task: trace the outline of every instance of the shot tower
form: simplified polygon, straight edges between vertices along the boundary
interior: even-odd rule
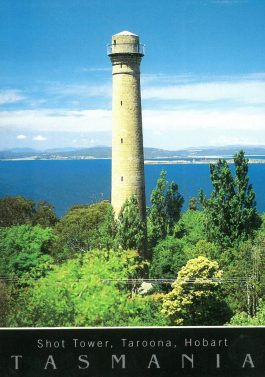
[[[138,198],[140,214],[143,220],[146,216],[144,166],[141,102],[140,83],[140,66],[141,60],[144,55],[144,46],[139,43],[139,36],[126,31],[117,34],[112,37],[112,42],[108,47],[108,54],[112,63],[113,87],[113,100],[112,104],[113,114],[112,147],[112,196],[111,201],[116,214],[118,214],[126,199],[135,194]]]

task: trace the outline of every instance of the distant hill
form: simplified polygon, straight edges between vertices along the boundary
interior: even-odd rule
[[[98,159],[103,158],[111,158],[111,147],[103,146],[96,146],[98,147],[84,148],[56,148],[40,151],[29,148],[18,148],[0,151],[0,160],[13,159],[49,159],[53,160],[60,159],[85,159],[94,158]],[[201,156],[203,157],[208,156],[210,157],[217,156],[223,157],[232,156],[241,149],[245,150],[246,155],[256,156],[265,155],[265,146],[243,146],[233,145],[235,146],[213,147],[190,148],[172,151],[156,148],[144,148],[145,159],[174,158],[182,158],[193,157],[195,158]]]
[[[246,155],[265,155],[265,146],[252,146],[232,145],[232,146],[210,147],[194,148],[184,149],[176,152],[180,154],[181,155],[185,155],[189,154],[191,156],[232,156],[240,150],[243,149]]]

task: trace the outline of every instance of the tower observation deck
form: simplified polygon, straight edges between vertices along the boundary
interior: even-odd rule
[[[111,201],[116,215],[118,215],[125,201],[133,195],[137,196],[141,218],[144,220],[146,216],[144,164],[141,99],[140,82],[140,66],[141,60],[144,55],[144,45],[140,44],[138,35],[126,31],[113,35],[111,44],[107,46],[107,53],[111,60],[112,66],[113,85],[112,106],[113,115],[112,136],[112,186]]]

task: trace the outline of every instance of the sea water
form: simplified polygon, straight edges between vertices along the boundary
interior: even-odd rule
[[[56,213],[61,217],[72,205],[79,204],[95,203],[101,200],[110,200],[111,184],[111,160],[68,160],[64,161],[52,160],[43,161],[38,160],[34,161],[0,161],[0,197],[20,195],[35,201],[45,200],[54,205]],[[208,197],[212,189],[209,166],[208,164],[166,164],[157,164],[145,165],[146,195],[147,205],[150,205],[150,199],[151,191],[155,186],[161,170],[167,171],[167,179],[169,182],[173,180],[179,185],[179,192],[183,195],[185,200],[184,209],[188,207],[188,202],[191,197],[197,196],[200,188],[202,188]],[[249,164],[249,177],[255,191],[258,210],[261,212],[265,211],[265,164]]]

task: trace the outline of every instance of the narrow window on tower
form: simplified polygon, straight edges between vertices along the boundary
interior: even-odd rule
[[[114,42],[114,45],[116,45],[116,40],[112,41]]]
[[[124,67],[122,66],[124,65],[120,64],[120,68]]]
[[[123,144],[123,138],[121,138],[121,144]]]
[[[121,107],[123,103],[121,102],[123,101],[120,101]]]
[[[123,176],[121,176],[121,180],[123,183]]]

